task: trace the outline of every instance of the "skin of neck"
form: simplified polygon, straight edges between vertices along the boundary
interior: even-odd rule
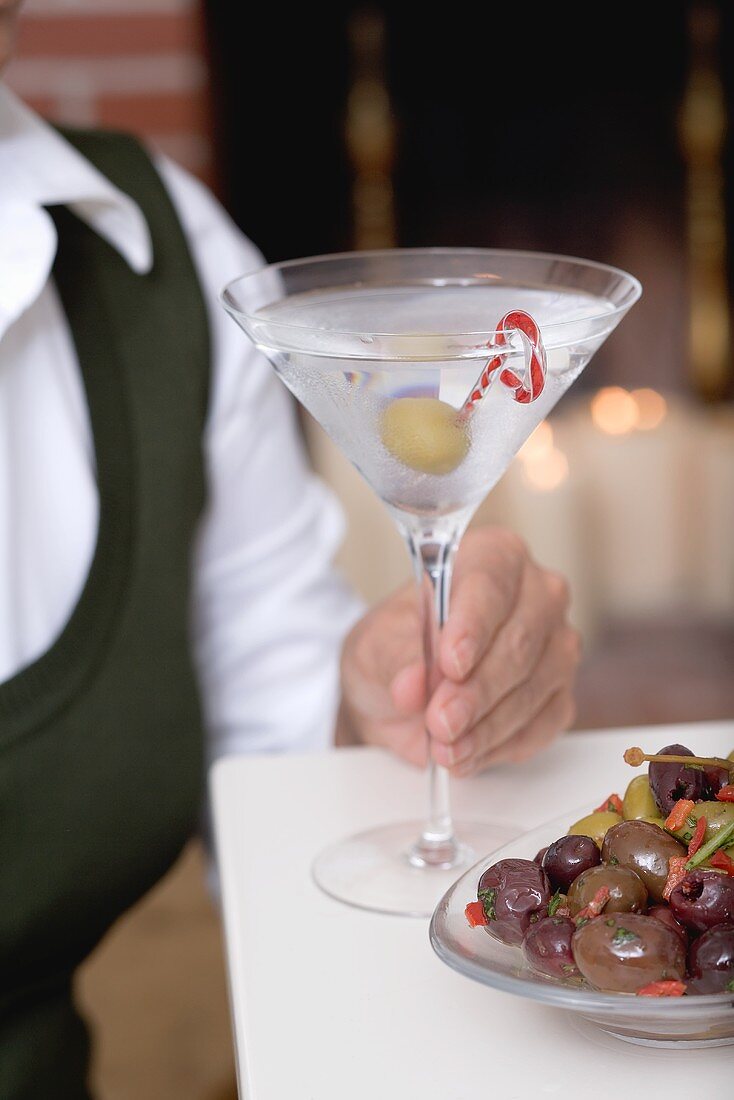
[[[16,41],[18,20],[22,0],[0,0],[0,74],[1,76],[13,53]]]

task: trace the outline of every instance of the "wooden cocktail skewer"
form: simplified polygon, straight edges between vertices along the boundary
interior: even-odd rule
[[[639,767],[646,761],[665,763],[679,763],[690,766],[700,767],[716,767],[726,769],[730,774],[734,774],[734,761],[722,758],[705,758],[693,756],[666,754],[645,754],[641,748],[633,747],[626,750],[624,754],[624,761],[633,767]]]

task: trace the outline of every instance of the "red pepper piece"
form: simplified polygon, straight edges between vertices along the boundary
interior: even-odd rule
[[[615,812],[622,815],[623,809],[622,801],[620,797],[617,793],[612,793],[603,801],[601,805],[596,808],[595,813],[602,812]]]
[[[695,807],[695,803],[691,800],[685,799],[680,799],[674,806],[665,822],[665,828],[674,832],[680,830]]]
[[[734,859],[728,856],[724,851],[720,849],[713,855],[709,861],[710,866],[722,870],[728,875],[734,877]]]
[[[576,916],[576,922],[584,921],[599,916],[610,898],[610,888],[606,886],[602,886],[596,892],[589,904],[580,910]]]
[[[723,802],[734,802],[734,784],[727,784],[716,793],[716,799]]]
[[[471,927],[486,926],[489,922],[485,914],[483,903],[479,901],[468,903],[465,909],[465,915],[468,922]]]
[[[703,843],[707,826],[707,821],[705,816],[701,816],[698,820],[694,833],[688,848],[688,856],[691,857],[697,852]]]
[[[668,997],[676,997],[683,996],[686,992],[686,986],[683,982],[675,980],[662,980],[653,982],[643,987],[637,991],[637,996]]]
[[[668,877],[663,892],[663,898],[668,901],[673,891],[687,875],[686,865],[688,860],[688,856],[679,857],[675,856],[669,859],[668,864],[669,870]]]

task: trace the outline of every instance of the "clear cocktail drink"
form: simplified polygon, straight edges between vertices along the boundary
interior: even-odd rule
[[[414,564],[422,604],[428,690],[437,684],[435,656],[440,630],[447,616],[453,554],[473,513],[535,427],[547,415],[640,294],[639,282],[622,271],[590,262],[540,254],[478,250],[425,249],[336,255],[274,265],[236,280],[223,291],[222,303],[269,359],[287,386],[328,432],[384,502],[404,536]],[[495,823],[452,825],[447,772],[429,762],[430,805],[427,821],[376,828],[334,846],[315,861],[315,878],[327,892],[354,905],[387,912],[426,915],[462,867],[510,838],[511,831]]]

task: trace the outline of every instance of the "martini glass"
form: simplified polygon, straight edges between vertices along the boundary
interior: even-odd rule
[[[638,281],[620,269],[555,255],[475,249],[415,249],[330,255],[272,265],[238,278],[222,291],[222,304],[273,365],[280,378],[334,440],[383,501],[406,542],[414,566],[422,612],[428,698],[439,682],[436,658],[440,632],[448,613],[452,566],[459,541],[479,503],[502,476],[516,452],[575,379],[642,292]],[[379,827],[335,844],[315,859],[315,881],[330,895],[361,908],[402,915],[429,916],[443,893],[463,870],[516,834],[503,823],[452,822],[447,771],[433,762],[429,746],[427,819]],[[541,391],[524,400],[502,378],[529,379],[532,349],[525,333],[499,323],[511,311],[524,311],[537,323],[545,349],[545,380]],[[489,360],[502,365],[487,379],[485,368]]]

